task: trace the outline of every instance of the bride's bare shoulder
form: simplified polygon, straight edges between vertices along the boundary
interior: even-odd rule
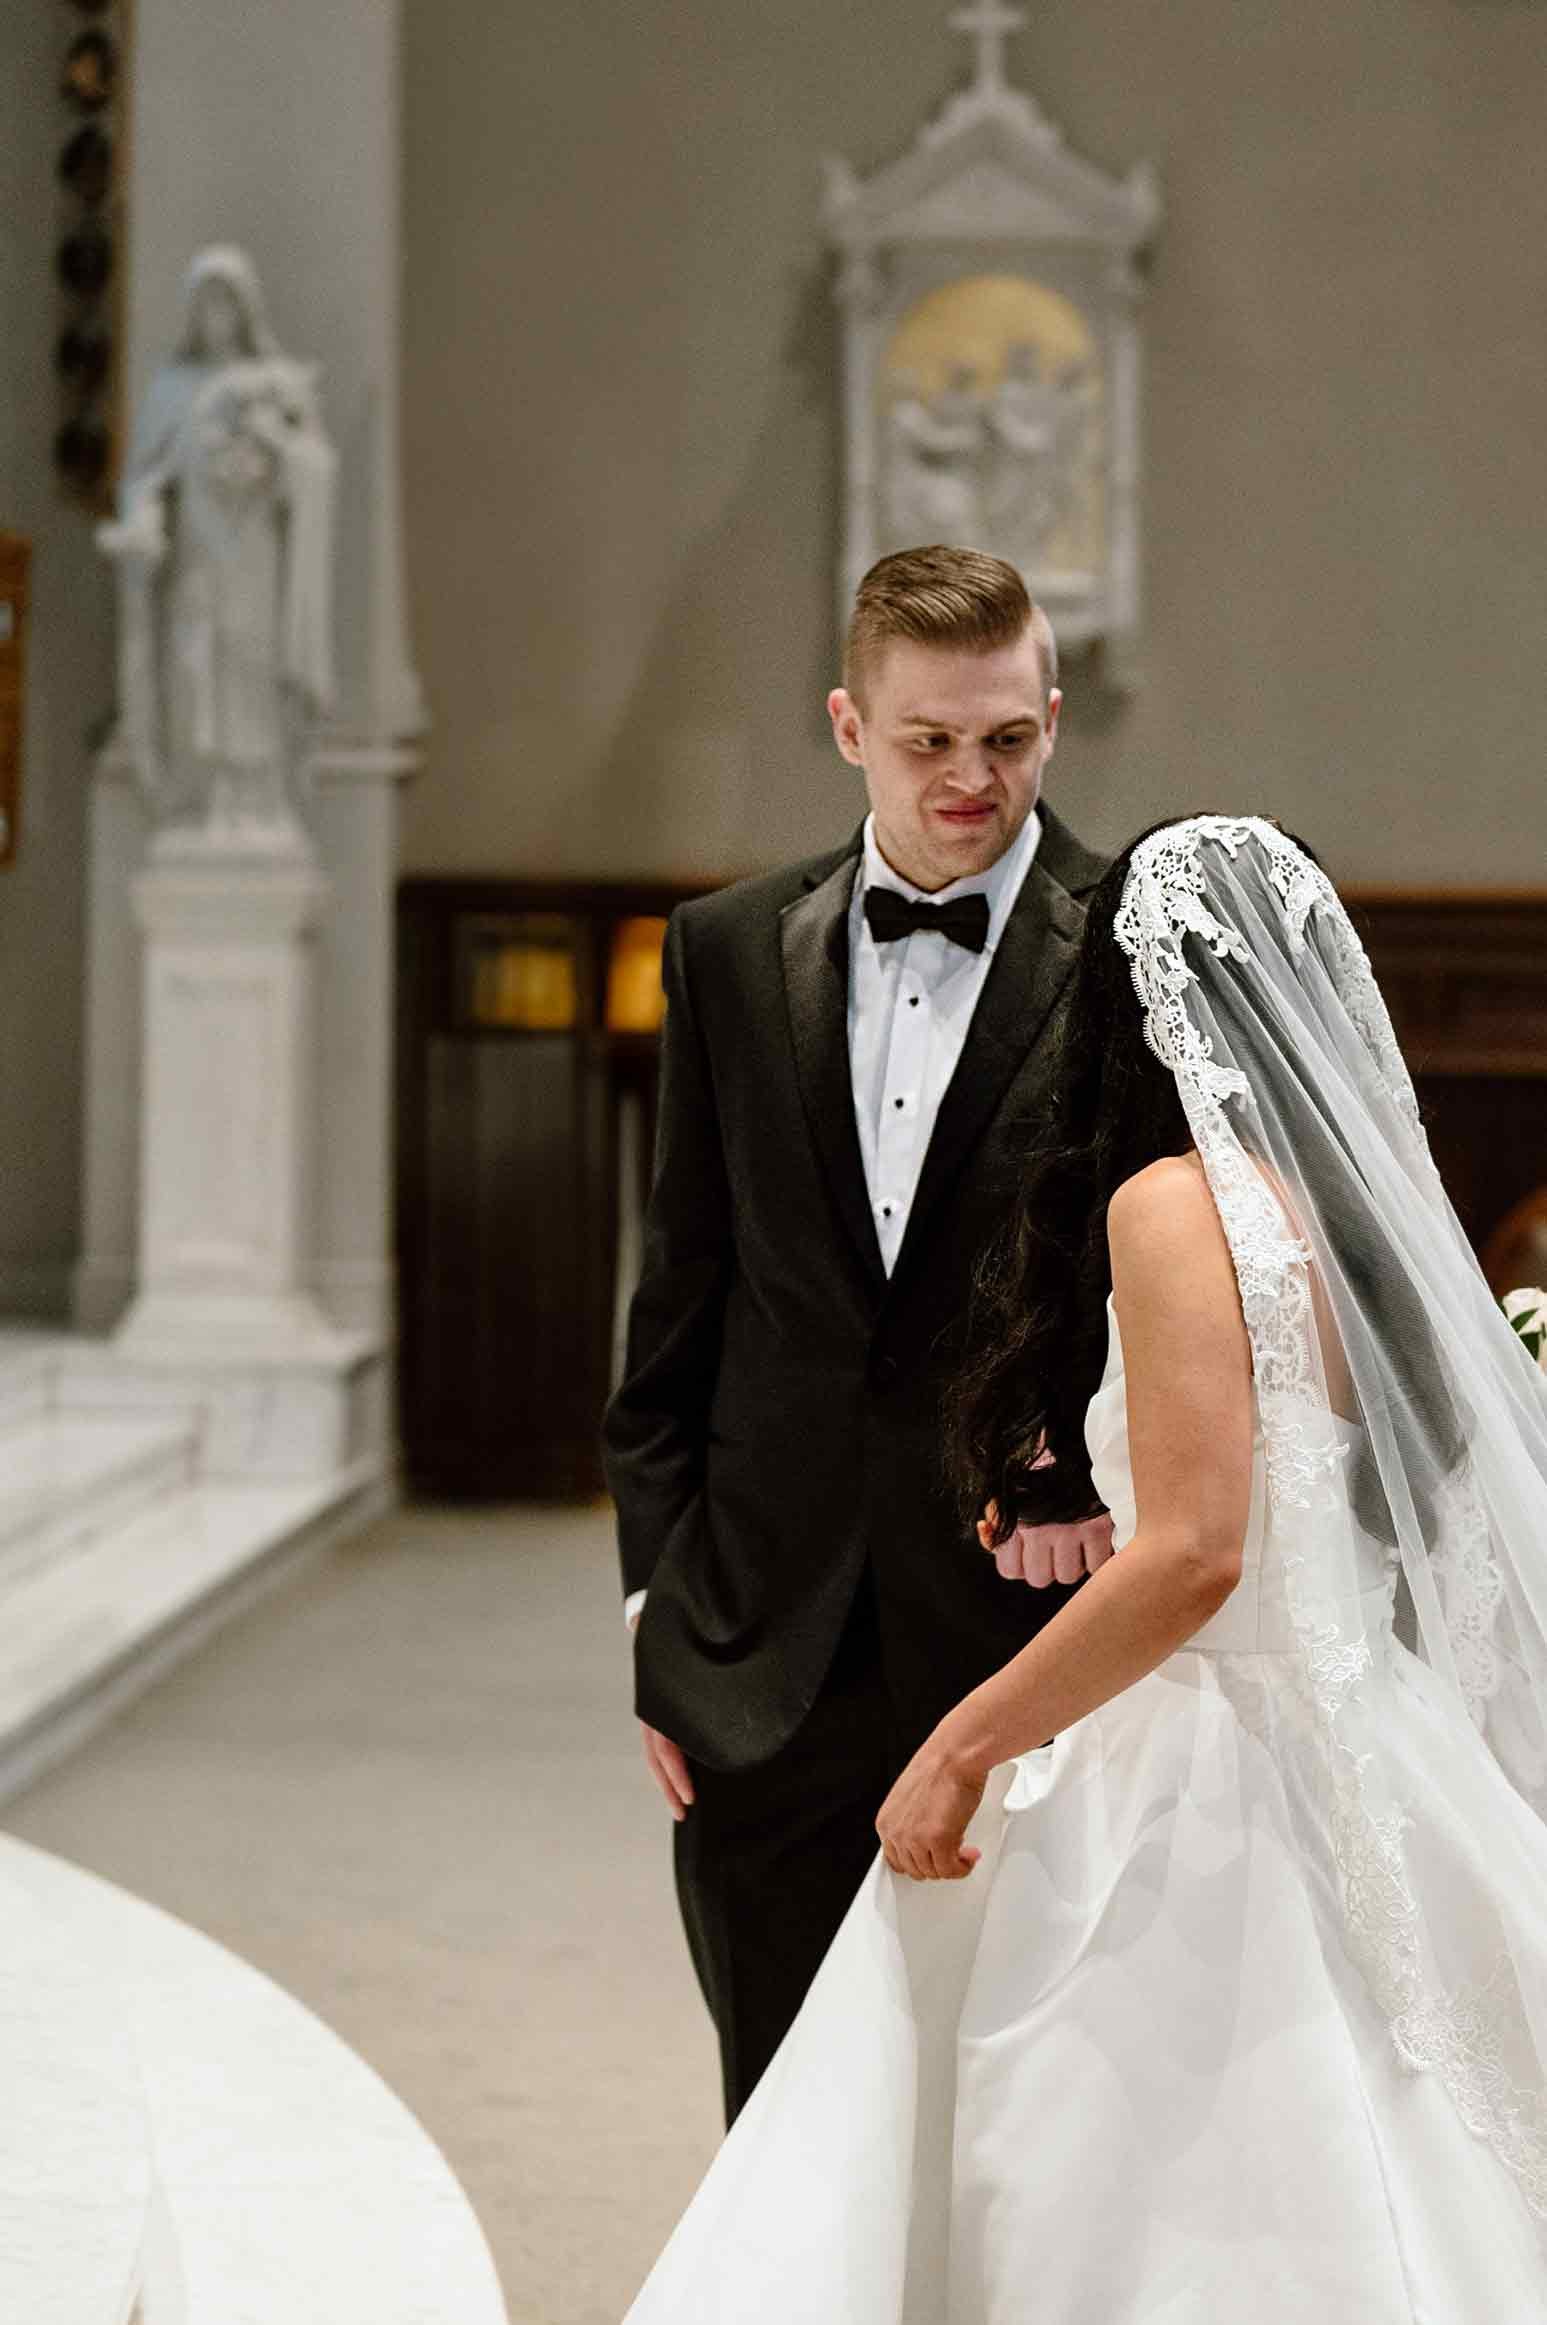
[[[1108,1237],[1115,1261],[1121,1253],[1131,1260],[1154,1259],[1169,1269],[1192,1260],[1214,1268],[1221,1258],[1229,1260],[1228,1244],[1200,1157],[1193,1153],[1161,1158],[1123,1181],[1112,1195],[1107,1212]]]

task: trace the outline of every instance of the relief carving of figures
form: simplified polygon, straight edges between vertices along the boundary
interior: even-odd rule
[[[182,337],[148,389],[122,479],[116,518],[98,529],[98,544],[116,564],[119,580],[119,698],[109,757],[133,772],[158,824],[227,843],[292,847],[303,838],[294,791],[308,733],[331,701],[332,526],[336,458],[320,421],[315,368],[283,354],[268,324],[256,270],[240,250],[216,247],[199,254],[185,280]]]
[[[1054,539],[1066,515],[1088,489],[1088,444],[1099,386],[1087,365],[1077,361],[1061,367],[1056,377],[1049,375],[1036,344],[1026,341],[1013,344],[1007,353],[1005,372],[987,406],[990,442],[985,493],[989,535],[1014,545],[1014,558],[1026,571],[1039,572],[1049,563]]]
[[[886,520],[891,538],[898,546],[925,541],[975,541],[982,530],[981,488],[986,444],[983,407],[971,369],[959,366],[946,388],[930,400],[914,382],[904,380],[886,415],[885,472]]]
[[[1015,563],[1030,579],[1093,570],[1100,562],[1103,527],[1103,388],[1098,355],[1082,316],[1044,286],[1001,277],[964,279],[929,294],[900,319],[881,377],[880,510],[884,550],[930,540],[969,541]]]

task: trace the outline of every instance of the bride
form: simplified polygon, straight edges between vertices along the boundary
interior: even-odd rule
[[[1336,893],[1307,853],[1267,821],[1199,816],[1146,834],[1093,898],[1071,1024],[1080,1044],[1060,1135],[1028,1175],[1006,1240],[980,1288],[979,1349],[957,1415],[963,1491],[992,1538],[1013,1528],[1016,1480],[1035,1459],[1090,1460],[1118,1552],[1014,1660],[949,1714],[900,1776],[877,1821],[882,1848],[793,2027],[632,2309],[628,2325],[1542,2325],[1547,2295],[1547,1395],[1489,1294],[1436,1177],[1385,1009]],[[1055,1246],[1042,1223],[1075,1215],[1054,1187],[1079,1186],[1088,1236]]]

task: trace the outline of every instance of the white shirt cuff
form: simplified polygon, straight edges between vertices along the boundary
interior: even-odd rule
[[[643,1608],[647,1595],[647,1589],[639,1589],[627,1596],[624,1603],[623,1612],[626,1625],[632,1631]]]

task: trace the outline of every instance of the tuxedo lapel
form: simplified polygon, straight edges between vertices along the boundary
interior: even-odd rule
[[[848,1039],[849,919],[857,856],[851,852],[807,894],[783,910],[780,927],[787,1010],[805,1115],[839,1214],[865,1270],[878,1289],[884,1284],[884,1273],[866,1186],[855,1115]]]
[[[994,954],[963,1048],[937,1114],[892,1280],[897,1283],[924,1237],[930,1214],[991,1119],[1013,1077],[1040,1038],[1074,962],[1084,924],[1084,909],[1046,869],[1039,849]]]

